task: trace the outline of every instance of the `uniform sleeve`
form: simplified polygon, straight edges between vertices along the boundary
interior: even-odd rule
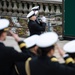
[[[70,67],[75,67],[74,63],[73,65],[74,61],[71,57],[68,56],[64,58],[65,62],[65,64],[69,66]]]
[[[25,42],[21,41],[18,42],[19,47],[22,51],[22,52],[26,53],[27,51]]]
[[[54,67],[53,68],[54,71],[56,71],[56,74],[59,75],[75,75],[75,64],[73,63],[73,59],[70,57],[69,57],[65,58],[66,65],[65,63],[65,65],[61,64],[56,61],[52,61]],[[67,65],[70,64],[72,65]]]
[[[45,29],[45,25],[40,26],[39,24],[35,23],[33,23],[33,29],[37,30],[38,31],[44,31]]]
[[[7,55],[9,60],[12,61],[16,62],[19,61],[23,61],[27,60],[28,56],[29,57],[28,53],[18,52],[13,48],[9,48]]]
[[[72,67],[66,65],[62,65],[62,64],[57,63],[55,64],[57,71],[58,74],[56,75],[75,75],[75,65],[74,63]],[[55,68],[54,67],[54,69],[55,69]]]
[[[42,22],[40,23],[41,25],[44,29],[43,31],[45,31],[46,25],[46,23]]]

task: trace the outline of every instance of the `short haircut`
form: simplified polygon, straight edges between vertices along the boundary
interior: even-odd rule
[[[0,30],[0,37],[4,31],[5,30]]]
[[[49,51],[53,49],[54,51],[54,45],[52,45],[52,46],[44,48],[39,48],[38,51],[37,51],[39,56],[46,56]]]
[[[67,51],[67,55],[68,54],[74,59],[75,59],[75,52],[73,53],[69,53]]]

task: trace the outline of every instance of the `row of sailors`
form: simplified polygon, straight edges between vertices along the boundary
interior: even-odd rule
[[[9,30],[8,28],[9,24],[9,20],[5,19],[0,19],[0,75],[56,75],[54,74],[59,75],[75,75],[75,66],[74,59],[68,54],[69,53],[71,54],[73,54],[75,51],[75,40],[72,41],[66,44],[63,48],[65,50],[65,53],[60,47],[56,44],[58,41],[58,35],[54,32],[46,32],[40,35],[33,35],[29,37],[24,40],[20,40],[20,39],[17,35],[10,31]],[[7,34],[7,31],[9,31],[18,43],[19,46],[22,51],[21,53],[17,52],[13,47],[9,47],[4,45],[3,42],[6,38]],[[60,64],[58,61],[58,59],[54,56],[55,46],[57,46],[58,50],[58,51],[62,57],[63,59],[64,57],[65,62],[64,64]],[[68,52],[67,54],[66,52]]]

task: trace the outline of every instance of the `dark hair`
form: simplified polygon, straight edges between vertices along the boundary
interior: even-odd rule
[[[54,50],[54,45],[52,45],[52,46],[44,48],[38,48],[37,52],[39,56],[46,56],[48,52],[52,49]]]
[[[28,48],[29,49],[34,48],[36,45],[33,46]]]
[[[67,55],[68,54],[74,59],[75,57],[75,53],[69,53],[67,51]]]
[[[4,31],[5,30],[0,30],[0,37]]]

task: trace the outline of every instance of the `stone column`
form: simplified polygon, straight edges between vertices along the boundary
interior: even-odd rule
[[[32,7],[32,3],[30,1],[29,6],[29,11],[31,11]]]
[[[40,3],[40,8],[39,13],[42,14],[44,13],[43,5],[44,4]]]
[[[8,11],[7,15],[10,16],[12,15],[12,4],[10,0],[9,2]]]
[[[51,9],[50,13],[53,14],[55,13],[54,6],[55,5],[51,4],[50,3]]]
[[[18,7],[19,14],[16,15],[19,17],[21,17],[23,13],[22,12],[23,9],[22,4],[23,3],[19,2],[19,9]]]
[[[13,12],[12,16],[17,16],[18,12],[17,14],[17,8],[18,10],[16,1],[13,1],[14,6],[13,7],[14,14]]]
[[[27,5],[26,1],[25,3],[24,1],[24,10],[23,8],[24,15],[23,13],[22,17],[26,17],[27,15],[28,10]]]
[[[2,5],[0,0],[0,17],[2,13]]]
[[[4,0],[3,3],[4,3],[3,6],[3,11],[2,15],[5,16],[7,15],[7,8],[6,1]]]
[[[60,14],[60,6],[58,5],[56,5],[56,14]]]
[[[48,4],[45,4],[45,14],[47,15],[49,12],[50,14]]]
[[[60,13],[62,14],[63,11],[62,4],[58,5],[60,6]]]

